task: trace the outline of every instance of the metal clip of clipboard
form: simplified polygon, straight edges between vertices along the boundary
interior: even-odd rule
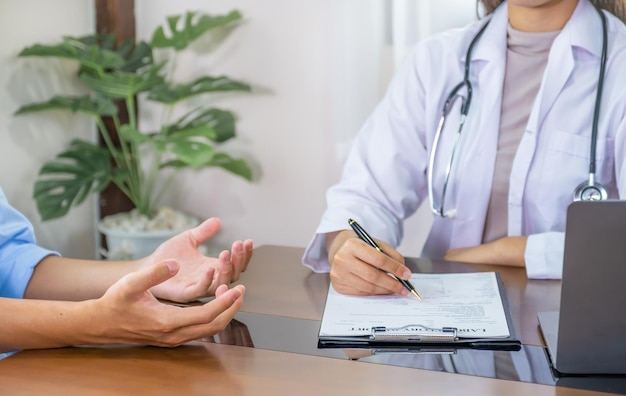
[[[417,348],[411,347],[406,347],[404,348],[372,348],[370,352],[374,355],[456,355],[458,350],[457,348],[447,347],[421,347]]]
[[[457,333],[457,329],[452,327],[434,328],[421,325],[406,325],[406,326],[395,328],[390,328],[383,326],[372,327],[371,332],[370,339],[376,341],[390,341],[407,342],[411,341],[428,342],[452,342],[458,340]]]

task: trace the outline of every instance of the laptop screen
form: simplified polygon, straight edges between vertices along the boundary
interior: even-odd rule
[[[568,208],[566,230],[560,309],[558,314],[539,314],[540,325],[548,347],[554,368],[561,373],[574,374],[626,374],[626,201],[580,201],[572,203]]]

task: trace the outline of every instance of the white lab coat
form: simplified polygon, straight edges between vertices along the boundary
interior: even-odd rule
[[[345,165],[341,181],[327,192],[328,207],[303,258],[303,263],[319,273],[329,270],[323,234],[347,228],[347,218],[355,218],[375,237],[398,246],[403,236],[403,220],[413,214],[427,197],[427,171],[429,155],[445,99],[454,86],[462,81],[466,51],[472,39],[486,21],[479,21],[470,26],[436,35],[418,44],[392,81],[385,96],[359,132]],[[571,203],[575,186],[588,179],[590,139],[602,44],[602,21],[588,0],[581,0],[572,16],[553,43],[541,85],[512,166],[508,204],[508,236],[529,235],[525,257],[528,278],[561,278],[566,207]],[[423,251],[424,257],[441,258],[448,249],[481,244],[486,213],[490,195],[498,140],[500,107],[505,66],[508,13],[505,4],[492,13],[490,24],[475,46],[471,59],[472,101],[447,194],[457,212],[454,220],[436,217]],[[607,63],[597,142],[596,181],[607,187],[609,198],[626,198],[626,28],[621,21],[606,12],[609,35]],[[458,125],[459,112],[455,109],[446,122],[440,145],[448,148]],[[437,161],[435,180],[440,180],[450,155],[439,155]],[[442,186],[435,186],[437,196]]]

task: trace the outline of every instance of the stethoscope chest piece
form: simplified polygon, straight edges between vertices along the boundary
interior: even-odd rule
[[[593,201],[606,200],[608,197],[607,191],[603,185],[596,183],[592,180],[588,180],[578,185],[574,191],[573,200],[576,201]]]

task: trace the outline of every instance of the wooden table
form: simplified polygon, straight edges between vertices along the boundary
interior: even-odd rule
[[[368,395],[413,393],[439,395],[587,395],[600,393],[560,387],[463,375],[296,353],[206,342],[194,342],[181,347],[172,349],[148,347],[73,348],[21,352],[0,362],[0,395],[75,395],[115,395],[126,394],[173,395],[204,395],[208,394],[231,395]],[[304,249],[274,246],[263,246],[256,249],[250,266],[241,281],[247,288],[242,315],[255,315],[271,320],[320,321],[329,280],[327,274],[314,274],[299,263]],[[496,270],[500,272],[507,291],[513,319],[522,343],[530,345],[542,345],[535,316],[538,311],[558,309],[560,281],[527,281],[524,270],[423,260],[409,260],[414,270],[429,272],[450,272]]]

